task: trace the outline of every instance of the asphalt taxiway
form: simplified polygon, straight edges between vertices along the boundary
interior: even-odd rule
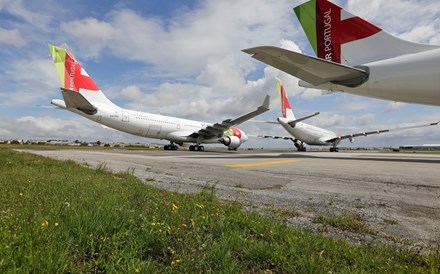
[[[148,150],[118,150],[59,150],[29,151],[42,155],[59,159],[68,159],[94,166],[105,164],[107,168],[117,171],[130,171],[147,183],[168,190],[182,192],[194,192],[206,187],[214,187],[217,195],[222,198],[242,201],[249,209],[267,212],[267,209],[283,209],[298,212],[299,216],[285,220],[298,227],[322,230],[322,226],[311,221],[319,214],[345,215],[348,211],[355,214],[376,232],[372,235],[357,235],[330,229],[331,233],[356,241],[385,239],[397,241],[404,240],[423,247],[433,247],[440,241],[440,155],[366,152],[299,152],[265,151],[260,150],[231,152],[220,150],[200,152]]]

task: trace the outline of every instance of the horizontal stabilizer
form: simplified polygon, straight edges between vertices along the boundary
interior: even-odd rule
[[[280,48],[269,46],[263,46],[243,50],[254,58],[294,76],[311,84],[316,86],[330,82],[343,85],[352,86],[356,86],[365,82],[368,77],[368,72],[365,70],[353,67],[343,65],[295,52]]]
[[[312,117],[316,116],[320,114],[320,112],[316,112],[316,113],[300,118],[296,119],[297,120],[289,121],[288,123],[290,126],[295,127],[296,123],[303,121]]]
[[[79,110],[87,114],[91,115],[96,113],[97,112],[97,108],[92,105],[85,97],[78,92],[71,90],[61,88],[66,108],[74,108]]]

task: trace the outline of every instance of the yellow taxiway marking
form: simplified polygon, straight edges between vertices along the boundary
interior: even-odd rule
[[[288,163],[298,162],[300,160],[279,160],[281,161],[276,161],[260,162],[241,164],[237,164],[225,165],[228,167],[237,168],[248,167],[263,166],[268,165],[272,165]]]

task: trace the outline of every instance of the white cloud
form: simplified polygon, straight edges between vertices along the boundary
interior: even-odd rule
[[[388,112],[393,112],[399,110],[403,108],[407,105],[406,103],[398,102],[389,102],[387,107],[386,108],[385,112],[390,113]]]
[[[5,29],[0,27],[0,44],[13,45],[17,47],[21,47],[26,45],[27,43],[26,39],[23,38],[19,30],[15,29],[11,30]]]
[[[244,48],[264,44],[275,44],[283,37],[288,37],[292,27],[285,23],[292,18],[291,3],[288,1],[279,1],[273,4],[263,0],[253,1],[229,1],[208,1],[202,2],[193,10],[187,10],[166,21],[162,19],[144,17],[131,10],[114,10],[109,21],[100,21],[89,18],[68,22],[62,25],[63,30],[73,37],[82,51],[86,51],[92,57],[96,57],[104,48],[108,48],[120,57],[152,64],[159,70],[165,69],[179,71],[183,75],[195,75],[204,68],[207,62],[215,62],[231,54],[241,57],[239,61],[249,60],[247,56],[240,51]],[[102,34],[96,32],[101,29]]]
[[[347,10],[356,15],[370,21],[384,30],[398,35],[402,38],[409,39],[414,42],[429,42],[436,37],[440,36],[439,32],[431,30],[438,30],[438,19],[440,15],[440,2],[436,0],[429,0],[417,1],[411,0],[399,1],[369,0],[367,6],[363,0],[351,0],[347,2]]]
[[[12,15],[17,17],[26,22],[32,26],[41,29],[47,29],[52,18],[51,14],[40,12],[43,7],[51,7],[52,1],[45,1],[44,5],[37,2],[31,3],[27,2],[25,3],[21,0],[4,0],[0,2],[0,11],[9,13]],[[34,9],[31,8],[34,7]]]

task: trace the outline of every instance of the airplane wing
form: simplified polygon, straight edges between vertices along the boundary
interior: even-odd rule
[[[362,136],[366,136],[374,134],[379,134],[393,131],[397,131],[423,127],[434,126],[439,124],[439,122],[434,122],[434,123],[415,125],[416,126],[400,127],[389,129],[385,129],[372,131],[364,132],[360,132],[352,134],[349,134],[326,140],[324,141],[329,142],[333,142],[337,140],[349,139],[351,142],[353,138]]]
[[[82,95],[79,92],[67,89],[61,88],[66,108],[74,108],[79,110],[87,114],[93,114],[97,112],[97,110],[95,106],[94,106]]]
[[[251,112],[234,119],[227,119],[221,122],[210,125],[198,131],[191,134],[190,137],[197,137],[201,135],[206,138],[219,137],[223,136],[223,133],[231,127],[238,125],[259,115],[269,110],[269,106],[270,96],[266,95],[265,99],[262,105],[255,110]]]
[[[264,46],[260,47],[256,47],[243,50],[243,52],[250,54],[253,58],[272,66],[316,86],[330,82],[343,85],[352,86],[356,86],[362,84],[368,77],[368,71],[361,69],[347,66],[295,52],[280,48],[269,46]]]

